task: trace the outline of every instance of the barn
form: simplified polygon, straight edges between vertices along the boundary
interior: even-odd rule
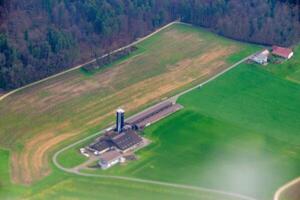
[[[143,142],[142,138],[134,131],[130,130],[129,131],[123,132],[112,137],[111,140],[114,145],[123,152],[129,151],[130,150],[136,147],[142,143]]]
[[[273,55],[281,57],[286,59],[290,59],[294,54],[292,49],[288,48],[281,47],[277,46],[273,46],[272,49],[272,53]]]

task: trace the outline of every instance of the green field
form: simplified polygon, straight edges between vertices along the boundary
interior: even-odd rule
[[[291,60],[287,62],[283,62],[282,64],[276,64],[270,65],[268,66],[268,70],[277,75],[281,77],[289,80],[300,84],[300,45],[299,45],[294,48],[294,56]]]
[[[109,124],[113,123],[113,115],[115,108],[122,106],[130,114],[138,111],[164,98],[204,81],[237,61],[254,52],[261,47],[231,40],[212,34],[204,29],[181,24],[176,24],[162,31],[137,45],[138,51],[134,52],[129,56],[106,67],[93,74],[86,74],[79,69],[17,92],[0,102],[0,148],[7,150],[0,151],[1,167],[0,179],[0,199],[96,199],[100,198],[115,199],[198,199],[218,200],[222,199],[235,200],[235,198],[204,192],[138,183],[86,177],[80,177],[62,172],[51,164],[51,159],[54,152],[72,142],[96,132]],[[59,160],[66,166],[71,167],[83,161],[83,159],[74,148],[60,155]]]
[[[43,200],[52,199],[95,199],[104,198],[109,200],[122,199],[126,200],[141,199],[175,199],[182,200],[180,199],[203,200],[241,200],[238,198],[202,191],[196,191],[163,186],[159,186],[148,184],[138,183],[119,180],[80,177],[64,173],[54,168],[53,173],[48,177],[29,187],[26,186],[14,185],[10,182],[8,160],[9,162],[9,153],[5,150],[0,150],[0,200],[25,199],[34,199],[38,200],[43,199]]]
[[[300,84],[288,80],[288,78],[279,73],[270,73],[279,65],[263,67],[249,64],[243,64],[202,88],[197,89],[185,95],[178,100],[184,106],[183,110],[165,119],[145,130],[145,135],[155,141],[152,145],[139,153],[140,160],[131,163],[127,166],[119,166],[104,172],[98,171],[95,173],[113,174],[180,183],[206,187],[235,192],[260,199],[271,199],[275,191],[285,183],[299,176],[300,162]],[[296,57],[283,65],[287,66],[294,62],[300,62]]]

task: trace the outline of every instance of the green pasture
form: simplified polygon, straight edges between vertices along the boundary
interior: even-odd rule
[[[183,96],[178,101],[184,106],[183,110],[153,125],[145,130],[146,136],[153,140],[153,144],[138,153],[140,159],[130,163],[126,166],[115,167],[105,172],[97,171],[90,173],[110,174],[137,177],[146,179],[166,181],[212,188],[238,193],[261,199],[271,199],[275,191],[285,183],[299,176],[300,162],[300,85],[265,70],[260,66],[243,64],[210,83]]]
[[[293,47],[294,51],[294,55],[291,59],[280,64],[269,64],[267,67],[267,69],[275,74],[279,75],[281,77],[300,84],[300,45]]]
[[[0,150],[0,200],[27,199],[42,200],[59,199],[95,199],[104,198],[109,200],[122,199],[126,200],[139,199],[171,199],[175,199],[182,200],[180,199],[203,200],[219,200],[220,198],[223,200],[241,200],[237,198],[209,192],[175,188],[164,186],[158,186],[154,185],[120,180],[96,178],[91,177],[87,178],[74,175],[67,174],[54,168],[52,174],[41,181],[30,186],[13,185],[10,180],[10,172],[8,164],[9,152],[5,150]]]

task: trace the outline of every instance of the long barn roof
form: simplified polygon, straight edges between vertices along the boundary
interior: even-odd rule
[[[142,140],[142,138],[136,133],[132,131],[127,131],[125,132],[124,132],[115,136],[111,139],[112,141],[119,149],[124,150],[125,150],[141,142]]]
[[[273,46],[272,50],[273,49],[272,53],[275,55],[280,56],[285,58],[289,58],[290,54],[293,52],[292,49],[288,48],[281,47],[277,46]]]

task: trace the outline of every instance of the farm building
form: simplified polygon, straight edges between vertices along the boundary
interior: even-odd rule
[[[95,155],[99,155],[111,149],[113,145],[109,140],[104,137],[105,138],[101,138],[96,142],[87,147],[87,150],[92,151]]]
[[[103,136],[102,136],[94,143],[88,146],[86,149],[94,153],[94,155],[99,155],[112,149],[117,149],[122,152],[126,152],[137,147],[142,144],[143,140],[135,131],[131,130],[127,130],[120,133],[113,131],[108,132]]]
[[[102,169],[107,169],[119,163],[121,163],[125,161],[125,159],[122,155],[122,154],[115,150],[111,150],[113,151],[104,152],[106,153],[101,154],[100,159],[98,163]]]
[[[116,110],[116,125],[115,129],[112,129],[106,132],[103,136],[99,137],[96,141],[87,147],[86,149],[95,154],[93,155],[99,155],[112,149],[117,149],[122,152],[125,152],[135,148],[142,144],[143,140],[139,135],[136,130],[142,129],[148,125],[155,122],[172,113],[173,113],[182,108],[182,106],[178,104],[174,104],[168,101],[157,105],[144,112],[133,117],[127,120],[125,126],[124,117],[124,110],[120,109]]]
[[[120,109],[119,108],[116,112],[116,128],[108,131],[102,136],[98,138],[95,142],[89,145],[86,149],[91,152],[95,155],[100,155],[104,153],[113,149],[117,149],[121,152],[125,152],[135,148],[142,144],[143,140],[134,129],[133,131],[130,125],[125,125],[124,118],[124,110]]]
[[[264,65],[268,63],[268,58],[270,53],[269,50],[265,49],[267,50],[261,51],[263,52],[258,53],[251,57],[251,60],[259,64],[263,64]]]
[[[286,59],[290,59],[293,55],[294,54],[292,49],[288,48],[281,47],[277,46],[273,46],[272,49],[272,54]]]
[[[118,134],[111,138],[112,143],[119,149],[123,152],[125,152],[134,148],[141,144],[143,142],[142,138],[134,131],[131,130]]]
[[[174,104],[171,102],[167,101],[153,107],[146,111],[128,120],[127,121],[127,122],[138,129],[142,129],[147,126],[177,111],[182,108],[182,106],[178,104]]]
[[[182,106],[178,104],[174,104],[171,102],[167,101],[152,107],[144,112],[132,117],[125,122],[125,111],[119,108],[116,112],[116,124],[114,128],[113,127],[107,130],[103,135],[99,137],[91,144],[84,149],[91,153],[95,156],[99,156],[100,159],[99,164],[102,169],[106,169],[124,160],[122,156],[124,154],[132,153],[136,150],[148,144],[146,139],[139,135],[138,130],[142,129],[148,125],[155,122],[172,113],[173,113],[182,108]]]

